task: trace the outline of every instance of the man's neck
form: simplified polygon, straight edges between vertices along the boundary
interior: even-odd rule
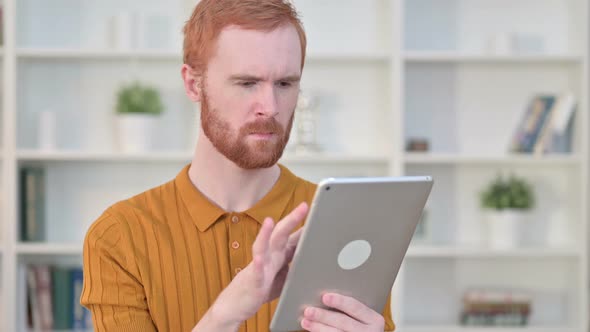
[[[210,141],[201,132],[197,144],[192,162],[189,171],[189,177],[194,186],[212,202],[228,212],[237,212],[244,211],[250,208],[270,191],[280,176],[280,169],[277,164],[269,168],[246,170],[239,167],[216,150]]]

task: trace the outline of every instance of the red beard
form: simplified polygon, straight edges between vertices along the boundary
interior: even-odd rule
[[[293,122],[294,115],[292,115],[287,126],[286,130],[273,118],[266,119],[248,123],[241,127],[238,132],[236,137],[232,132],[229,124],[218,116],[218,110],[210,110],[206,93],[204,89],[202,92],[201,111],[201,122],[204,134],[219,152],[238,166],[244,169],[250,169],[267,168],[276,164],[281,157],[288,141]],[[274,134],[274,138],[267,140],[257,140],[252,144],[248,144],[248,136],[255,133],[264,134],[270,133]]]

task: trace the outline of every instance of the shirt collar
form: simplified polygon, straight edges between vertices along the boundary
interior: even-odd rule
[[[188,172],[190,165],[189,163],[179,172],[175,179],[175,183],[185,206],[186,206],[193,221],[197,227],[201,232],[205,231],[227,212],[212,202],[195,187],[189,177]],[[260,200],[249,209],[243,212],[254,219],[262,225],[265,217],[271,217],[276,222],[281,218],[290,200],[296,184],[297,177],[283,165],[279,164],[280,172],[279,178],[268,193]]]

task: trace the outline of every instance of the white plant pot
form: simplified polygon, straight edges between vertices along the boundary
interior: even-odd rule
[[[487,211],[488,233],[488,244],[493,249],[498,249],[502,250],[511,249],[518,247],[521,238],[520,234],[522,227],[528,213],[518,210],[504,210],[500,211]]]
[[[152,139],[157,119],[157,117],[153,115],[141,114],[118,114],[116,120],[118,143],[118,147],[120,151],[133,153],[149,151],[152,147]]]

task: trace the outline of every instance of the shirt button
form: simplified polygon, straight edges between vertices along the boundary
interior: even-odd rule
[[[231,219],[232,223],[236,224],[237,223],[239,222],[239,217],[237,216],[233,216]]]
[[[242,269],[238,267],[238,268],[235,269],[235,274],[238,274]]]
[[[232,243],[232,248],[234,249],[238,249],[240,246],[239,242],[235,241],[233,242]]]

